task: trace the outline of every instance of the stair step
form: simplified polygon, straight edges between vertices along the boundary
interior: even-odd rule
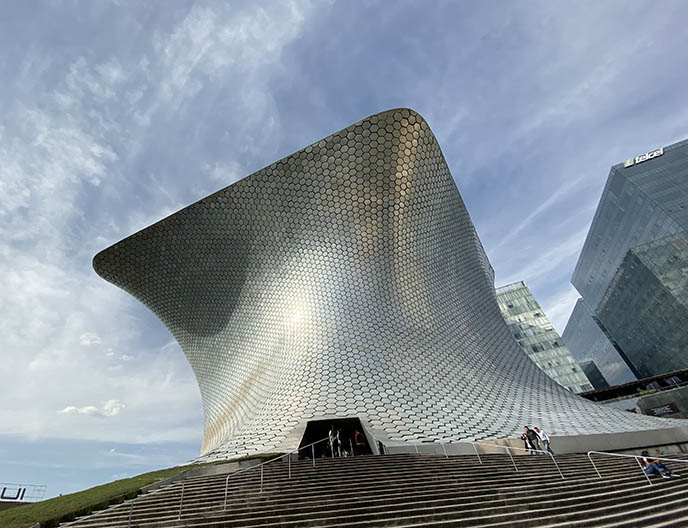
[[[555,459],[566,479],[562,479],[551,458],[543,456],[516,456],[517,472],[507,455],[481,455],[482,465],[474,455],[451,455],[396,454],[332,459],[317,459],[315,469],[311,460],[291,461],[292,479],[288,478],[289,464],[284,460],[265,465],[263,473],[263,492],[260,491],[260,470],[255,467],[235,473],[192,477],[165,486],[131,500],[69,523],[73,528],[151,528],[174,527],[199,528],[323,526],[357,528],[377,526],[516,527],[572,526],[619,527],[641,526],[688,526],[688,479],[655,479],[650,487],[634,459],[596,456],[595,463],[603,478],[599,478],[586,455],[560,455]],[[222,511],[226,482],[228,483],[227,511]],[[181,520],[178,520],[182,486],[184,490]]]

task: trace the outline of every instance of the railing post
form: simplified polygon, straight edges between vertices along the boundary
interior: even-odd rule
[[[176,520],[180,520],[181,518],[182,509],[184,493],[185,483],[186,482],[182,481],[182,486],[180,500],[178,516],[178,519]]]
[[[314,469],[316,467],[315,454],[315,444],[319,444],[328,440],[330,438],[327,437],[312,443],[308,444],[302,448],[298,448],[287,453],[259,464],[260,470],[260,492],[263,493],[264,483],[264,466],[277,460],[282,460],[286,457],[288,457],[288,465],[289,479],[291,479],[291,463],[292,455],[296,453],[298,455],[302,449],[306,449],[307,447],[311,447],[311,451]],[[231,477],[249,470],[254,471],[257,466],[251,466],[251,467],[228,474],[225,480],[225,487],[223,507],[223,511],[227,510],[229,487],[229,479]],[[333,445],[330,444],[332,454],[334,459]],[[180,503],[180,512],[178,518],[179,520],[181,516],[181,500]],[[183,500],[183,495],[184,487],[182,487],[182,502]]]
[[[645,458],[641,455],[629,455],[616,453],[612,453],[596,451],[588,451],[587,455],[589,459],[593,465],[599,477],[602,478],[600,473],[592,459],[592,454],[598,454],[602,455],[619,457],[628,458],[634,458],[638,464],[646,479],[649,485],[654,485],[651,480],[649,475],[646,471],[647,468],[643,466],[643,462],[642,464],[640,459]],[[657,460],[661,460],[665,461],[681,463],[688,463],[688,460],[684,460],[674,459],[668,458],[656,457]]]
[[[448,455],[443,441],[441,440],[440,439],[440,443],[442,447],[445,457],[446,458],[448,458]]]
[[[592,452],[588,452],[588,457],[595,470],[598,475],[598,476],[601,480],[602,477],[593,460],[591,456]]]
[[[648,481],[649,485],[651,485],[652,487],[653,484],[647,473],[643,467],[641,461],[640,463],[639,457],[636,456],[635,459],[638,463],[641,469],[641,470]]]
[[[227,507],[228,489],[228,485],[229,479],[231,474],[228,474],[226,480],[225,484],[224,503],[223,510],[226,511]]]
[[[133,511],[133,501],[131,505],[130,504],[130,509],[129,511],[127,527],[130,528],[131,526],[132,517]]]
[[[507,451],[511,459],[512,463],[514,466],[516,472],[518,472],[519,471],[516,464],[514,459],[511,453],[511,451],[510,447],[506,446],[503,446]]]
[[[552,453],[548,453],[553,461],[557,470],[558,470],[562,479],[565,479],[556,461],[554,455],[553,457]]]
[[[480,464],[482,465],[482,461],[478,451],[475,443],[473,443],[474,450],[476,454]]]
[[[355,456],[354,451],[353,444],[351,438],[349,439],[350,443],[351,455],[352,457]]]
[[[420,453],[419,452],[418,448],[417,443],[418,442],[414,441],[414,445],[416,454]]]

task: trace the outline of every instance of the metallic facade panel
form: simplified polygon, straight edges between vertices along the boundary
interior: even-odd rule
[[[277,449],[303,420],[324,416],[358,416],[366,420],[373,433],[394,440],[481,439],[519,434],[523,424],[536,423],[553,434],[615,432],[675,426],[672,422],[610,410],[577,397],[544,375],[513,340],[497,306],[489,263],[436,140],[425,121],[412,110],[400,109],[376,114],[283,159],[125,239],[95,256],[94,267],[102,277],[129,292],[152,310],[172,332],[186,354],[199,383],[204,406],[205,430],[202,452],[208,458]]]

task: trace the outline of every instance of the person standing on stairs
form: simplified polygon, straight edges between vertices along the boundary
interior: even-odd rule
[[[335,453],[337,449],[337,441],[335,429],[334,425],[333,424],[328,432],[330,452],[333,459],[335,457]]]
[[[364,454],[365,442],[365,438],[363,434],[356,428],[354,436],[354,443],[355,455],[360,455]]]
[[[340,456],[346,457],[350,454],[348,450],[350,446],[349,445],[350,443],[347,430],[342,430],[341,427],[338,431],[337,435],[340,452]]]
[[[544,430],[540,430],[538,427],[534,427],[534,429],[546,451],[553,455],[554,454],[550,446],[551,442],[550,437],[546,434]]]
[[[343,446],[342,445],[342,435],[341,428],[338,428],[336,434],[336,447],[335,452],[338,457],[342,457]]]
[[[521,438],[524,442],[524,448],[529,451],[528,452],[529,454],[533,454],[534,449],[527,434],[524,432],[521,436]]]
[[[536,432],[528,427],[529,426],[524,426],[525,433],[531,445],[531,449],[540,451],[539,438]]]

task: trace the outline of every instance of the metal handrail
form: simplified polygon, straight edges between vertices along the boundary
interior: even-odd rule
[[[510,446],[504,446],[511,450],[527,451],[530,453],[540,453],[544,454],[549,455],[554,464],[562,479],[566,479],[558,465],[554,456],[551,452],[542,450],[534,449],[529,449]],[[484,445],[495,446],[495,444],[481,443],[476,443],[479,445]]]
[[[177,521],[181,519],[182,512],[182,508],[184,495],[185,484],[185,481],[182,481],[181,494],[179,508]]]
[[[478,452],[477,447],[473,443],[474,450],[478,459],[479,462],[482,466],[482,461]],[[445,457],[447,457],[446,450],[445,448]]]
[[[325,441],[329,441],[329,434],[328,436],[315,442],[303,446],[277,457],[271,459],[256,466],[249,467],[239,471],[228,474],[225,483],[225,491],[224,496],[223,511],[227,509],[228,489],[228,485],[230,477],[234,477],[238,474],[251,470],[254,470],[259,467],[261,472],[260,483],[260,491],[262,494],[264,475],[264,466],[277,460],[283,459],[284,457],[288,457],[288,478],[291,479],[291,455],[299,452],[307,448],[311,447],[313,463],[313,467],[315,467],[315,457],[314,446]]]
[[[496,448],[505,449],[511,460],[516,472],[519,471],[512,454],[511,455],[511,450],[519,450],[546,454],[550,456],[554,464],[562,479],[565,479],[564,475],[559,467],[553,454],[547,451],[514,447],[480,442],[476,442],[460,440],[456,443],[472,444],[474,448],[480,464],[482,465],[482,461],[478,452],[476,446],[487,446]],[[446,459],[448,457],[444,443],[440,438],[438,440],[443,449]]]
[[[293,450],[289,452],[269,460],[258,465],[247,468],[228,474],[225,480],[225,488],[223,504],[223,512],[227,509],[229,479],[243,472],[254,470],[260,468],[260,491],[262,494],[264,479],[264,466],[275,461],[288,457],[288,478],[291,479],[291,455],[292,455],[310,447],[313,461],[313,467],[315,467],[315,453],[314,446],[323,442],[331,440],[329,436]],[[517,450],[541,453],[549,455],[562,479],[566,479],[565,478],[559,467],[553,454],[547,451],[533,449],[529,449],[486,443],[460,440],[456,443],[468,444],[472,445],[479,462],[482,466],[483,462],[476,446],[486,446],[494,448],[504,449],[509,456],[516,472],[520,471],[511,452],[513,450]],[[182,481],[182,487],[178,517],[181,520],[184,484]],[[446,449],[445,444],[441,439],[438,439],[446,458],[449,456]],[[417,443],[413,442],[416,453],[419,452]],[[334,451],[332,455],[334,458]]]
[[[596,454],[628,458],[635,458],[642,472],[650,485],[654,485],[645,470],[640,460],[644,458],[651,458],[654,460],[658,460],[683,463],[688,463],[688,460],[674,459],[652,456],[645,457],[642,455],[632,455],[595,451],[588,451],[587,455],[599,478],[603,478],[600,473],[592,458],[591,454]]]

